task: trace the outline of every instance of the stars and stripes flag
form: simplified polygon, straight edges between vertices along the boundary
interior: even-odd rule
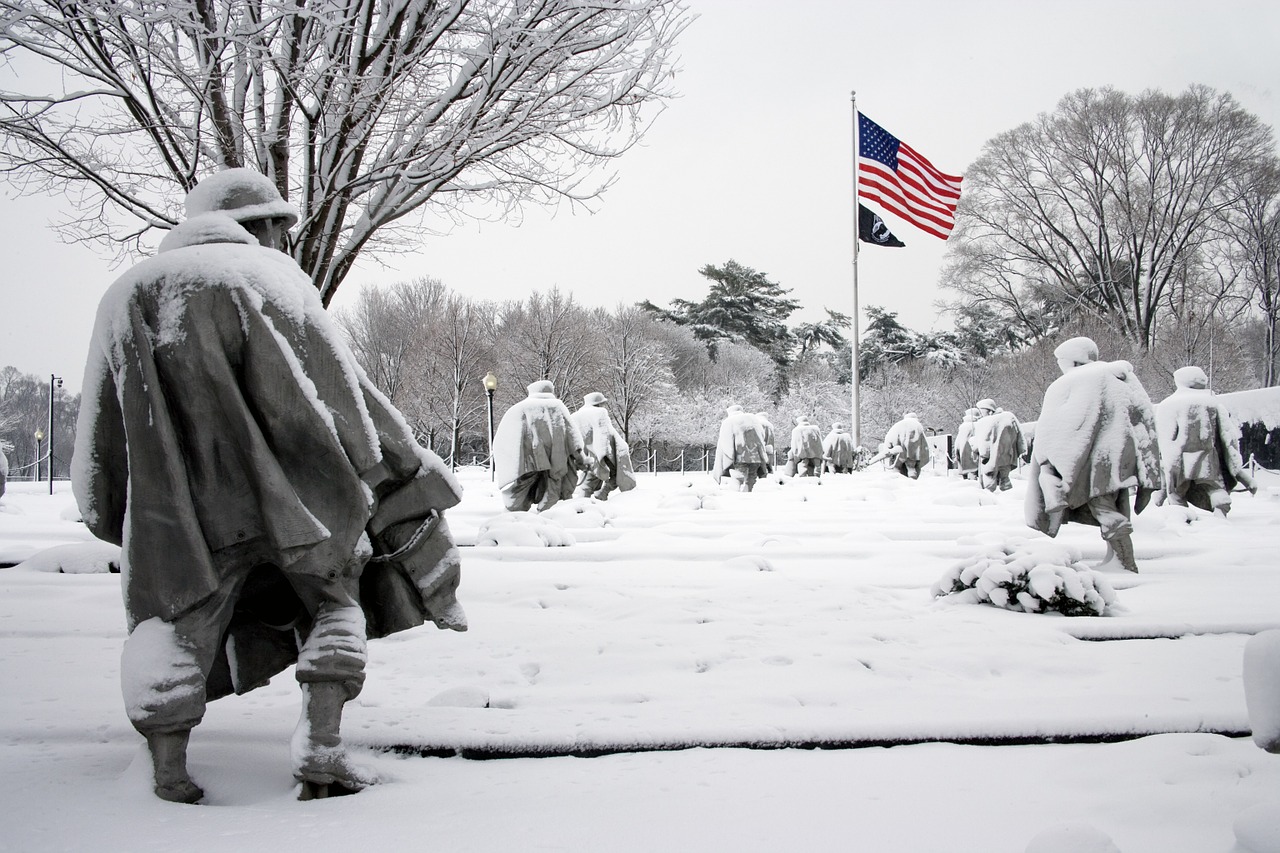
[[[858,111],[858,193],[861,199],[876,201],[888,211],[932,235],[946,240],[954,226],[954,214],[959,197],[962,177],[945,174],[932,165],[927,159]]]

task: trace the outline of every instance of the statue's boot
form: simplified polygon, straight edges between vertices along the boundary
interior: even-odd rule
[[[1110,544],[1120,564],[1125,570],[1135,573],[1139,572],[1136,562],[1131,536],[1127,533],[1114,537]]]
[[[304,698],[302,715],[292,742],[296,778],[303,784],[299,799],[308,800],[355,793],[377,781],[351,765],[339,733],[343,706],[347,700],[346,686],[338,682],[310,682],[301,684]]]
[[[205,792],[192,781],[187,770],[186,756],[190,730],[185,729],[180,731],[147,734],[146,739],[153,763],[154,793],[161,799],[172,802],[192,804],[200,800]]]

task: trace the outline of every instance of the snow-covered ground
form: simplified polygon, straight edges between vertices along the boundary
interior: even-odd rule
[[[640,487],[602,503],[576,501],[553,509],[543,535],[568,547],[536,547],[537,525],[511,525],[484,470],[466,470],[464,503],[448,516],[463,549],[463,600],[472,626],[465,635],[422,628],[371,643],[366,690],[346,708],[343,734],[385,782],[353,797],[299,803],[289,769],[288,740],[300,709],[297,685],[285,675],[259,691],[214,702],[192,739],[191,768],[207,795],[203,806],[173,806],[151,796],[145,747],[124,716],[117,675],[125,626],[117,574],[39,571],[60,565],[72,572],[102,565],[104,554],[78,524],[68,485],[12,483],[0,503],[0,564],[28,561],[0,572],[0,796],[5,808],[0,850],[243,851],[444,849],[470,851],[892,851],[896,853],[1022,853],[1036,836],[1063,824],[1091,823],[1125,853],[1219,853],[1280,848],[1280,758],[1253,745],[1241,677],[1244,644],[1251,634],[1280,624],[1280,478],[1262,473],[1259,495],[1240,494],[1227,521],[1185,508],[1153,507],[1135,520],[1139,575],[1107,573],[1116,601],[1109,616],[1070,618],[934,600],[929,588],[957,563],[988,553],[1042,550],[1047,539],[1022,526],[1023,481],[999,495],[934,470],[915,482],[885,471],[765,483],[741,495],[703,475],[640,475]],[[1096,529],[1068,525],[1057,539],[1092,564],[1103,555]],[[1242,813],[1253,846],[1237,846],[1235,824]],[[1036,850],[1105,851],[1082,843]]]

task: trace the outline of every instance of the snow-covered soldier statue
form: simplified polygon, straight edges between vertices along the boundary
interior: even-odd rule
[[[592,392],[584,396],[584,405],[571,416],[581,435],[586,454],[594,460],[594,464],[582,471],[575,493],[576,497],[593,497],[604,501],[613,490],[627,491],[635,487],[636,483],[627,442],[617,431],[605,406],[607,400],[601,392]]]
[[[1010,412],[998,409],[990,398],[978,402],[975,407],[981,416],[973,423],[970,445],[977,458],[980,484],[989,491],[1012,489],[1010,474],[1017,466],[1027,447],[1018,419]]]
[[[590,470],[595,463],[584,450],[582,435],[565,405],[555,396],[553,382],[540,379],[527,386],[527,397],[505,412],[496,430],[494,440],[495,470],[506,509],[511,511],[546,510],[562,500],[572,497],[581,470]]]
[[[807,416],[802,415],[795,417],[795,425],[792,431],[788,453],[788,466],[796,476],[818,476],[821,472],[823,456],[823,444],[821,431],[817,426],[810,423]]]
[[[1097,344],[1087,337],[1073,337],[1053,351],[1063,374],[1047,388],[1036,428],[1028,476],[1026,524],[1053,537],[1065,520],[1097,525],[1108,550],[1100,567],[1119,566],[1131,572],[1138,572],[1131,539],[1130,490],[1135,492],[1133,510],[1141,512],[1162,484],[1154,411],[1146,391],[1127,361],[1099,362]]]
[[[766,453],[767,471],[772,472],[776,461],[775,450],[775,428],[768,416],[767,412],[762,411],[754,414],[759,424],[760,431],[766,446]]]
[[[955,461],[960,474],[963,479],[976,479],[978,475],[978,459],[971,441],[974,430],[974,425],[978,417],[979,413],[977,408],[969,408],[965,412],[955,435]]]
[[[0,497],[4,496],[8,472],[8,461],[2,447],[0,450]]]
[[[1167,499],[1172,505],[1185,506],[1189,504],[1225,515],[1231,507],[1230,493],[1239,483],[1255,494],[1258,488],[1243,462],[1239,446],[1240,432],[1229,412],[1218,401],[1203,370],[1195,366],[1186,366],[1174,372],[1176,391],[1155,406],[1156,418]]]
[[[925,429],[914,412],[908,412],[887,431],[882,448],[884,454],[899,473],[912,479],[918,479],[923,466],[930,462],[931,454]]]
[[[834,423],[831,430],[823,440],[823,458],[824,469],[836,473],[851,473],[854,469],[854,448],[852,436],[841,423]]]
[[[460,487],[438,458],[417,444],[399,412],[371,385],[322,305],[310,278],[279,247],[298,215],[265,176],[243,167],[208,176],[186,198],[187,219],[165,237],[156,256],[134,266],[110,287],[100,303],[86,368],[71,479],[84,520],[96,537],[121,545],[128,629],[120,669],[129,719],[145,738],[153,761],[155,794],[166,800],[194,803],[204,795],[186,769],[189,732],[202,720],[208,700],[252,690],[293,663],[303,696],[303,713],[292,742],[293,769],[304,799],[352,792],[375,780],[350,763],[339,735],[342,706],[360,692],[365,676],[366,640],[433,620],[438,627],[465,630],[465,616],[454,596],[459,574],[458,554],[441,513],[460,499]]]
[[[745,412],[740,405],[730,405],[720,426],[718,437],[713,474],[718,484],[727,475],[737,484],[740,492],[751,492],[757,480],[769,473],[768,450],[759,420],[756,416]]]

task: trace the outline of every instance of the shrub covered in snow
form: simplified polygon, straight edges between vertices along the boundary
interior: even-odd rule
[[[959,603],[987,603],[1010,610],[1032,613],[1055,612],[1068,616],[1096,616],[1109,614],[1116,602],[1115,592],[1104,576],[1081,563],[1079,553],[1070,547],[1054,542],[999,542],[953,566],[932,588],[933,597],[946,597]]]

